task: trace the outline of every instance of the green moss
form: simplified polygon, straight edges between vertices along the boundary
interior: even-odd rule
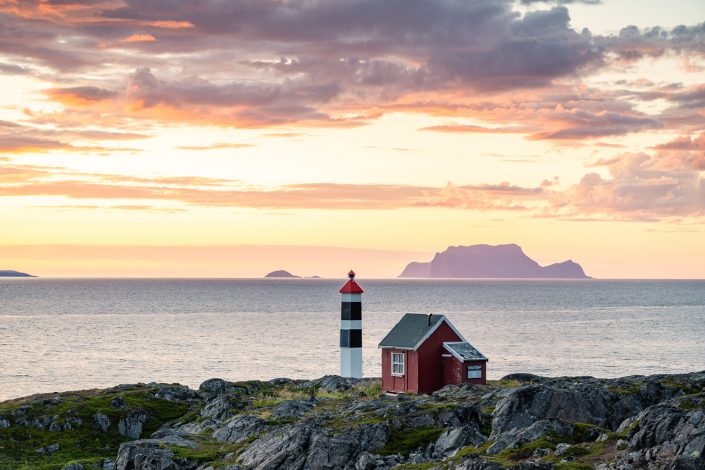
[[[403,464],[393,467],[394,470],[427,470],[438,467],[438,463],[428,462],[430,463],[410,464]]]
[[[381,417],[371,414],[364,414],[353,419],[346,417],[339,417],[328,420],[325,424],[329,427],[340,430],[344,429],[348,429],[365,425],[371,425],[380,423],[384,421]]]
[[[705,402],[699,402],[692,400],[683,400],[678,405],[681,409],[686,410],[694,410],[701,409],[705,408]]]
[[[404,430],[398,429],[393,430],[390,437],[385,446],[377,450],[378,454],[385,455],[400,454],[407,455],[412,451],[425,446],[436,440],[444,430],[443,428],[432,428],[422,427],[420,428]]]
[[[524,384],[523,382],[516,380],[488,380],[487,385],[495,386],[502,388],[517,388],[523,386]]]
[[[188,410],[187,404],[158,399],[153,396],[154,389],[148,386],[136,386],[131,388],[116,390],[91,390],[31,397],[25,399],[2,403],[3,415],[9,415],[11,411],[23,406],[27,407],[26,418],[30,421],[36,418],[58,416],[60,421],[70,417],[80,418],[82,422],[70,430],[54,432],[40,430],[33,427],[13,425],[6,429],[0,429],[0,469],[59,469],[70,463],[92,463],[107,457],[114,458],[120,444],[128,439],[118,433],[118,421],[131,410],[142,409],[148,413],[148,418],[143,428],[143,435],[148,435],[166,423],[185,414]],[[97,413],[102,413],[110,418],[111,424],[106,432],[100,432],[91,419]],[[128,410],[121,410],[110,407],[110,402],[117,396],[123,396]],[[36,449],[59,443],[59,451],[46,455],[37,453]]]
[[[559,462],[554,465],[555,470],[591,470],[595,467],[590,464],[582,462]]]
[[[611,393],[617,395],[631,395],[639,393],[639,387],[634,384],[631,384],[625,387],[613,386],[607,387],[607,390]]]
[[[193,462],[203,463],[221,460],[224,456],[231,453],[237,456],[243,452],[258,436],[251,436],[240,443],[235,444],[207,439],[201,439],[197,441],[198,447],[194,448],[179,446],[168,446],[176,458],[186,459]]]

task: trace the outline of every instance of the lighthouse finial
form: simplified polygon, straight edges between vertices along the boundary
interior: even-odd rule
[[[349,279],[351,279],[351,280],[355,278],[355,272],[351,269],[348,274]]]

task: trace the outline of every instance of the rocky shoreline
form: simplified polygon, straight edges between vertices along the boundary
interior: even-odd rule
[[[147,384],[123,385],[107,389],[34,396],[0,403],[0,469],[79,470],[352,469],[440,469],[493,470],[502,468],[575,470],[588,469],[705,469],[705,372],[673,375],[633,376],[616,379],[581,377],[544,378],[528,374],[514,374],[485,385],[449,386],[429,396],[385,396],[377,379],[359,380],[328,376],[312,381],[282,379],[239,382],[211,379],[195,390],[176,384]]]

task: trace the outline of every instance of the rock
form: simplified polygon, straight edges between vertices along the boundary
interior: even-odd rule
[[[566,443],[559,443],[558,445],[557,443],[554,453],[557,456],[561,456],[565,454],[571,447],[571,445]]]
[[[202,394],[206,396],[219,395],[217,394],[234,393],[238,388],[231,382],[226,381],[222,379],[216,378],[211,379],[207,380],[200,385],[198,390]]]
[[[271,415],[273,419],[278,419],[282,420],[300,418],[304,416],[309,411],[315,406],[315,402],[311,400],[288,400],[279,404],[272,409]]]
[[[476,425],[471,425],[458,428],[454,428],[446,431],[441,434],[435,443],[433,457],[436,459],[442,459],[448,456],[454,451],[459,448],[470,445],[474,446],[478,446],[486,441],[486,437],[480,433]]]
[[[307,446],[311,435],[311,427],[304,424],[286,426],[253,441],[239,457],[239,463],[249,467],[255,467],[261,470],[272,470],[280,468],[302,468],[306,460],[304,450]]]
[[[335,375],[327,375],[318,379],[306,382],[301,385],[302,388],[312,388],[321,390],[327,392],[337,392],[346,391],[361,381],[361,379],[351,378],[346,378]]]
[[[171,436],[163,439],[148,439],[126,442],[120,445],[115,466],[115,470],[196,470],[197,463],[185,462],[174,458],[174,453],[167,447],[169,445],[193,448],[198,446],[192,442],[176,436]]]
[[[118,424],[118,431],[120,434],[133,439],[138,439],[141,434],[143,426],[148,416],[144,410],[135,410],[128,412],[127,416],[121,419]]]
[[[514,374],[509,374],[502,377],[499,381],[517,381],[523,383],[540,383],[545,381],[545,378],[533,374],[525,373],[512,373]]]
[[[195,391],[186,386],[180,385],[169,385],[154,383],[150,383],[149,385],[156,388],[156,390],[153,394],[155,398],[163,399],[169,401],[182,402],[197,399],[198,395]]]
[[[58,432],[71,430],[76,428],[82,424],[82,420],[77,417],[68,417],[61,420],[59,416],[54,416],[51,420],[48,430],[51,432]]]
[[[85,468],[82,464],[78,463],[73,463],[63,467],[62,470],[85,470]]]
[[[593,379],[589,378],[573,382],[555,381],[547,383],[527,385],[514,390],[503,400],[498,405],[493,413],[492,432],[491,438],[496,438],[498,435],[516,428],[525,428],[542,419],[557,419],[568,422],[587,423],[614,430],[627,418],[636,414],[642,409],[640,402],[632,395],[619,395],[611,393],[600,383]]]
[[[255,416],[247,415],[243,415],[235,418],[221,428],[216,430],[213,434],[213,438],[220,441],[224,441],[236,443],[242,442],[250,437],[260,433],[267,423],[263,420]]]
[[[111,461],[113,460],[108,458],[106,459],[104,459],[102,463],[102,470],[115,470],[115,462]]]
[[[96,413],[92,418],[94,423],[99,430],[103,432],[107,431],[111,423],[109,417],[102,413]]]
[[[124,410],[127,408],[124,398],[121,396],[115,396],[111,401],[110,406],[115,409],[119,409]]]
[[[51,454],[56,452],[60,449],[60,445],[58,443],[54,443],[54,444],[47,445],[47,446],[36,449],[36,452],[40,454]]]
[[[220,394],[210,397],[200,413],[201,417],[210,418],[221,421],[233,416],[241,409],[245,406],[245,404],[239,395],[234,395],[229,393],[227,394]]]
[[[560,436],[571,436],[573,432],[573,425],[556,419],[543,419],[535,422],[526,428],[514,428],[508,431],[496,435],[494,443],[487,450],[487,454],[496,454],[505,449],[517,448],[524,444],[534,441],[547,435]]]
[[[0,429],[5,429],[10,427],[11,425],[10,421],[6,419],[2,418],[0,418]]]

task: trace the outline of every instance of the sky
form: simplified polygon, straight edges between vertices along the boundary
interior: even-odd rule
[[[213,0],[0,0],[0,269],[14,269],[44,276],[255,277],[282,268],[304,276],[343,277],[352,266],[361,278],[397,276],[409,261],[427,261],[450,245],[517,243],[541,265],[571,259],[598,278],[705,278],[705,1],[696,0]]]

